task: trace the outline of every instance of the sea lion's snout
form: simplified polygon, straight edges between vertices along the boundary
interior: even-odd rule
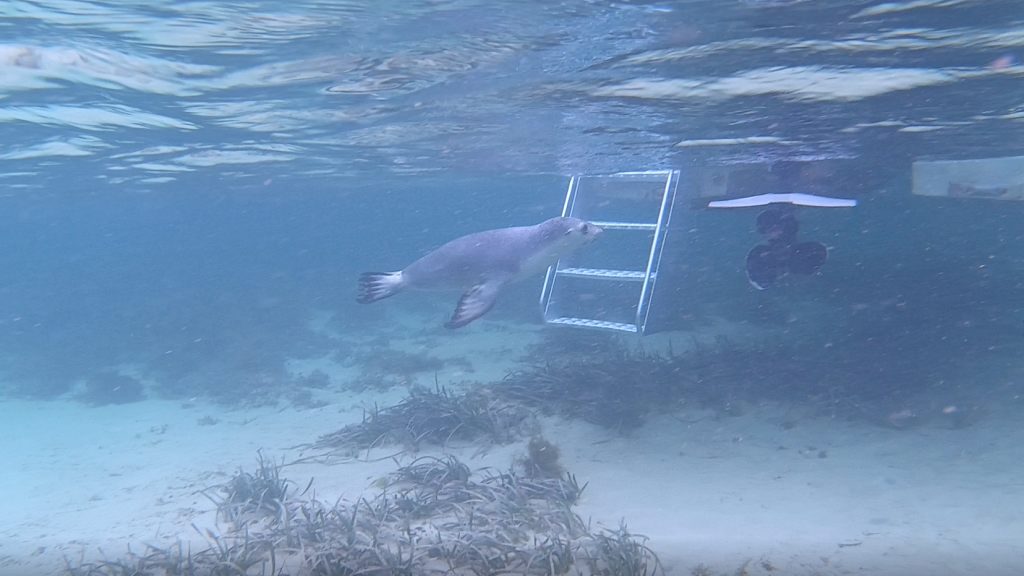
[[[594,240],[603,233],[603,229],[589,222],[583,222],[579,228],[580,233],[590,241]]]

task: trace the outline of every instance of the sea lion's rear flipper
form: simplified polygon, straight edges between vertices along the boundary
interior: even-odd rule
[[[462,295],[450,320],[444,326],[450,329],[463,327],[485,314],[492,308],[505,282],[504,280],[487,280],[474,286]]]
[[[391,296],[395,294],[402,289],[403,285],[401,272],[380,273],[374,272],[363,273],[360,277],[358,289],[357,302],[365,304],[375,302]]]

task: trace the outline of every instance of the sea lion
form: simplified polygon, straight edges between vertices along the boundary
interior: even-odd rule
[[[397,272],[370,272],[360,275],[357,303],[371,303],[389,297],[407,288],[422,290],[465,289],[453,314],[444,327],[457,328],[467,325],[490,310],[502,289],[507,283],[531,276],[544,270],[559,259],[596,238],[603,231],[593,224],[574,217],[555,217],[536,225],[487,230],[460,237],[445,244]]]

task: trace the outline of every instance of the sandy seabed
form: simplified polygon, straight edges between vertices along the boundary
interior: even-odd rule
[[[684,406],[625,435],[582,422],[542,417],[542,432],[560,447],[562,464],[588,486],[575,510],[596,526],[617,527],[623,521],[659,555],[667,573],[827,575],[832,574],[939,574],[1016,575],[1024,573],[1024,486],[1021,464],[1024,453],[1024,427],[1019,426],[1019,406],[1004,406],[968,428],[919,427],[903,429],[825,418],[803,418],[793,425],[786,406],[768,403],[728,417]],[[0,575],[59,574],[69,562],[121,556],[126,550],[188,542],[195,548],[208,546],[196,529],[217,531],[215,505],[199,491],[227,482],[240,469],[253,469],[258,449],[270,459],[292,461],[303,454],[297,447],[361,419],[363,407],[394,404],[404,396],[405,389],[380,392],[317,391],[323,407],[281,406],[231,410],[196,399],[189,401],[150,400],[124,405],[93,407],[71,400],[46,401],[4,400],[0,405],[0,448],[5,460],[0,486],[4,497],[0,527]],[[436,341],[420,338],[406,343],[410,349],[429,345],[433,355],[474,358],[472,379],[497,381],[540,329],[506,327]],[[375,458],[395,451],[391,447],[344,464],[305,463],[288,466],[282,474],[302,486],[312,479],[318,499],[356,499],[396,466],[392,460]],[[472,468],[506,468],[525,449],[522,441],[508,445],[448,449]],[[324,364],[296,362],[293,370],[331,369]],[[441,379],[465,380],[466,374],[441,374]]]

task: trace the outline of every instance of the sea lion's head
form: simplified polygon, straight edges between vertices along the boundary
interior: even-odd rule
[[[601,228],[587,221],[573,217],[556,217],[543,222],[540,226],[546,239],[559,245],[562,250],[569,251],[591,242],[604,232]]]

